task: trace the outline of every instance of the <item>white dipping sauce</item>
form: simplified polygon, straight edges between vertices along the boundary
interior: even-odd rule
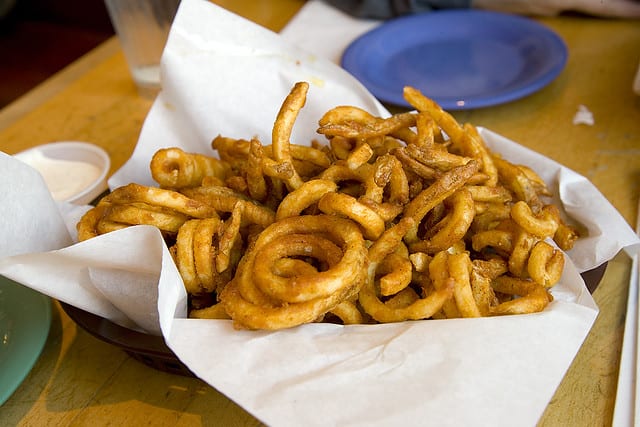
[[[40,172],[43,177],[46,184],[54,199],[59,201],[67,199],[76,195],[85,189],[100,177],[101,173],[100,168],[93,164],[85,162],[77,161],[55,159],[47,157],[39,150],[31,150],[30,152],[20,156],[20,160],[29,165]]]

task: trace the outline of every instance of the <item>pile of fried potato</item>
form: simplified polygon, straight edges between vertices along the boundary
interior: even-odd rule
[[[308,83],[298,82],[283,102],[274,124],[270,146],[256,139],[239,140],[218,136],[211,143],[219,157],[184,152],[176,147],[158,150],[149,164],[157,188],[132,183],[114,190],[83,216],[77,226],[79,241],[140,223],[155,226],[163,233],[189,294],[189,316],[199,318],[231,318],[237,328],[276,330],[311,322],[372,323],[530,313],[543,310],[552,299],[548,290],[560,280],[564,266],[563,251],[571,248],[579,233],[562,219],[558,208],[548,201],[550,194],[543,180],[529,167],[513,164],[489,150],[473,125],[459,123],[432,100],[408,86],[403,96],[416,109],[380,119],[357,107],[337,106],[320,117],[318,132],[325,141],[311,141],[311,145],[290,143],[292,128],[307,99]]]

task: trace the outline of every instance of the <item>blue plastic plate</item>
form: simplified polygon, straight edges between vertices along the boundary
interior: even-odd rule
[[[550,29],[528,18],[495,12],[467,9],[439,11],[412,15],[390,20],[354,40],[346,49],[342,58],[342,66],[364,84],[374,96],[383,102],[409,107],[402,94],[404,86],[413,86],[448,110],[461,110],[491,106],[516,100],[539,90],[554,80],[564,68],[567,58],[567,49],[562,39]]]
[[[37,360],[47,339],[51,322],[51,303],[50,298],[22,285],[0,276],[0,406],[12,395],[28,374]]]

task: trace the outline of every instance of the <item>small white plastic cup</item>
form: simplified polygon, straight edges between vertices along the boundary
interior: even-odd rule
[[[156,96],[161,87],[160,76],[160,61],[172,22],[175,16],[180,0],[104,0],[112,24],[119,40],[129,67],[130,72],[140,94],[145,97],[152,98]]]
[[[92,202],[108,188],[107,177],[110,167],[110,159],[107,153],[99,146],[83,142],[69,141],[71,142],[57,142],[41,145],[18,153],[13,156],[39,171],[51,193],[54,200],[66,202],[78,205],[86,205]]]

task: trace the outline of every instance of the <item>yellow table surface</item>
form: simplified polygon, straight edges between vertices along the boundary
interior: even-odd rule
[[[632,81],[640,60],[640,23],[628,20],[607,20],[575,16],[537,19],[561,35],[569,47],[568,63],[560,76],[547,87],[523,99],[498,106],[454,114],[458,120],[486,127],[558,161],[590,179],[631,224],[636,224],[640,170],[640,97],[632,93]],[[261,425],[258,421],[220,393],[200,380],[158,371],[137,361],[118,348],[93,337],[75,324],[54,301],[52,326],[43,353],[24,382],[0,409],[0,425],[225,425]],[[42,143],[67,140],[91,141],[107,150],[112,160],[112,172],[121,166],[131,154],[152,100],[139,98],[117,41],[114,37],[0,112],[0,148],[10,154]],[[623,253],[609,263],[606,273],[594,296],[600,308],[598,319],[538,424],[548,426],[605,426],[611,424],[615,399],[625,314],[630,261]],[[275,31],[280,30],[304,2],[300,0],[277,0],[254,2],[218,1],[221,5]],[[573,125],[572,119],[579,105],[585,105],[594,115],[595,125]]]

